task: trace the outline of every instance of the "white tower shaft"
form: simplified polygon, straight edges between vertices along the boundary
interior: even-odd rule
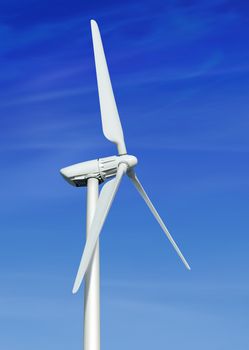
[[[89,267],[86,274],[85,279],[84,307],[84,350],[100,350],[100,278],[99,255],[99,244],[98,241]],[[98,190],[99,184],[98,179],[94,178],[90,178],[87,182],[87,214],[86,233],[88,239],[89,237],[90,228],[94,215],[98,198]]]

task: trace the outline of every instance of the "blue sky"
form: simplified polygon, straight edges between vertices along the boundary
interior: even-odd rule
[[[127,179],[123,182],[101,236],[102,349],[159,349],[224,350],[245,349],[249,347],[248,322],[249,306],[248,257],[248,200],[249,188],[248,93],[249,89],[248,6],[247,1],[132,1],[118,2],[54,1],[1,1],[0,29],[1,75],[0,117],[1,129],[0,147],[1,173],[0,269],[1,275],[0,304],[0,349],[17,350],[82,348],[82,291],[74,297],[71,290],[84,243],[85,225],[85,189],[72,188],[60,176],[59,169],[73,163],[116,154],[116,149],[102,135],[89,20],[94,17],[99,23],[129,153],[136,155],[139,161],[137,172],[145,188],[192,267],[191,272],[186,271],[148,210]]]

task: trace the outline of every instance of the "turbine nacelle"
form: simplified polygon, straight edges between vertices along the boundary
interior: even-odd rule
[[[66,167],[60,170],[60,172],[67,182],[68,181],[71,185],[78,187],[87,186],[87,180],[93,177],[98,179],[100,183],[105,181],[105,179],[111,177],[116,176],[119,164],[123,163],[127,165],[127,170],[133,168],[137,163],[137,158],[134,156],[125,154],[127,155],[106,157],[79,163]]]

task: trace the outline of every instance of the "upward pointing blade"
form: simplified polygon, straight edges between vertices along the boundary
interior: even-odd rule
[[[102,42],[99,30],[97,23],[93,20],[91,20],[91,25],[93,44],[97,79],[100,105],[102,122],[103,133],[108,140],[117,144],[118,152],[120,154],[125,154],[127,153],[121,124],[114,96],[110,78],[106,60]]]
[[[96,209],[92,223],[90,228],[89,237],[86,242],[86,243],[80,263],[76,278],[74,284],[73,289],[73,293],[77,292],[81,284],[94,252],[95,247],[103,226],[106,219],[115,196],[123,176],[126,171],[128,165],[121,163],[118,168],[117,174],[115,178],[106,183],[103,187],[98,200]]]
[[[134,171],[133,170],[129,172],[128,173],[128,174],[131,180],[138,191],[146,203],[152,213],[159,224],[166,235],[170,242],[173,246],[176,252],[184,264],[187,269],[190,270],[190,267],[188,263],[181,252],[179,248],[170,234],[163,221],[156,210],[145,191],[138,179]]]

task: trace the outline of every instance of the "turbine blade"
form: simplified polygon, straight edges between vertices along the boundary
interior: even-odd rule
[[[130,171],[129,170],[128,175],[136,188],[146,203],[152,213],[164,232],[180,258],[188,270],[190,270],[190,267],[180,250],[179,248],[170,234],[164,223],[153,205],[145,191],[137,177],[134,171]]]
[[[86,243],[80,263],[74,284],[72,293],[76,293],[77,292],[81,284],[90,262],[97,242],[103,226],[106,219],[115,196],[118,189],[123,176],[127,169],[127,165],[121,163],[118,168],[116,177],[112,180],[106,183],[103,187],[98,200],[96,209],[92,223],[90,228],[89,237],[86,242]]]
[[[97,23],[93,20],[91,20],[91,25],[93,45],[97,79],[99,98],[101,114],[102,122],[102,126],[103,132],[106,138],[110,141],[116,143],[118,150],[119,155],[127,153],[121,124],[114,96],[109,73],[104,51],[102,42],[99,30]]]

